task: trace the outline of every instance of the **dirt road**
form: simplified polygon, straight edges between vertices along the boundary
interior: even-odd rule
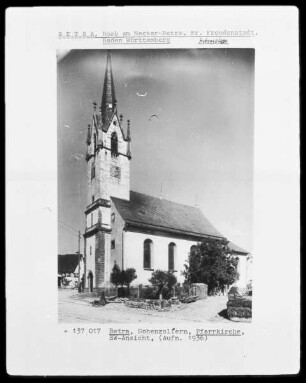
[[[203,322],[230,322],[221,315],[218,314],[226,308],[227,296],[208,297],[207,299],[188,304],[181,308],[177,308],[170,311],[160,312],[152,310],[146,310],[127,307],[122,303],[112,303],[102,307],[92,307],[90,303],[94,298],[79,294],[74,290],[59,290],[59,322],[62,323],[150,323],[180,323]]]

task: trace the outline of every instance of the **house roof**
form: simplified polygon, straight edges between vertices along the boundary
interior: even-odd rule
[[[221,238],[225,238],[209,221],[203,214],[199,208],[185,205],[167,200],[154,197],[133,191],[130,191],[130,201],[115,198],[111,198],[119,213],[126,223],[139,227],[145,227],[162,231],[200,237],[201,236],[211,236]]]
[[[228,246],[232,253],[241,254],[248,254],[250,253],[237,245],[231,242],[230,243],[229,241]]]
[[[59,274],[68,273],[74,273],[76,268],[78,264],[79,256],[79,254],[62,254],[64,255],[58,254],[58,272]]]

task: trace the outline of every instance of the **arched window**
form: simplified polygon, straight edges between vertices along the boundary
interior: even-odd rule
[[[172,271],[175,270],[175,266],[176,250],[176,244],[172,242],[168,246],[168,269]]]
[[[147,238],[144,242],[144,251],[143,256],[144,262],[143,260],[144,268],[145,269],[151,269],[152,267],[152,258],[153,248],[153,244],[152,240],[148,239]]]
[[[194,246],[191,246],[190,250],[190,254],[193,255],[195,254],[196,250],[196,245],[192,245]]]
[[[111,155],[113,156],[117,156],[118,154],[118,138],[116,132],[113,132],[111,136]]]

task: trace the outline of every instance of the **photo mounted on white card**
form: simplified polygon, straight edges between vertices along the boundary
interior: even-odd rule
[[[58,51],[58,136],[59,246],[58,264],[59,322],[74,322],[72,310],[77,321],[104,323],[174,322],[189,323],[192,317],[196,321],[245,322],[252,321],[252,200],[253,178],[254,80],[255,49],[178,49],[82,50]]]
[[[7,11],[6,42],[7,219],[6,284],[7,318],[7,369],[10,375],[112,376],[117,375],[245,375],[297,374],[299,370],[300,347],[299,214],[299,66],[298,11],[292,7],[179,7],[106,7],[12,8]]]

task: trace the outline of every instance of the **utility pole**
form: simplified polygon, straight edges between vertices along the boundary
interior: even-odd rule
[[[81,259],[80,248],[81,232],[79,229],[78,236],[78,287],[80,284],[80,263]]]

